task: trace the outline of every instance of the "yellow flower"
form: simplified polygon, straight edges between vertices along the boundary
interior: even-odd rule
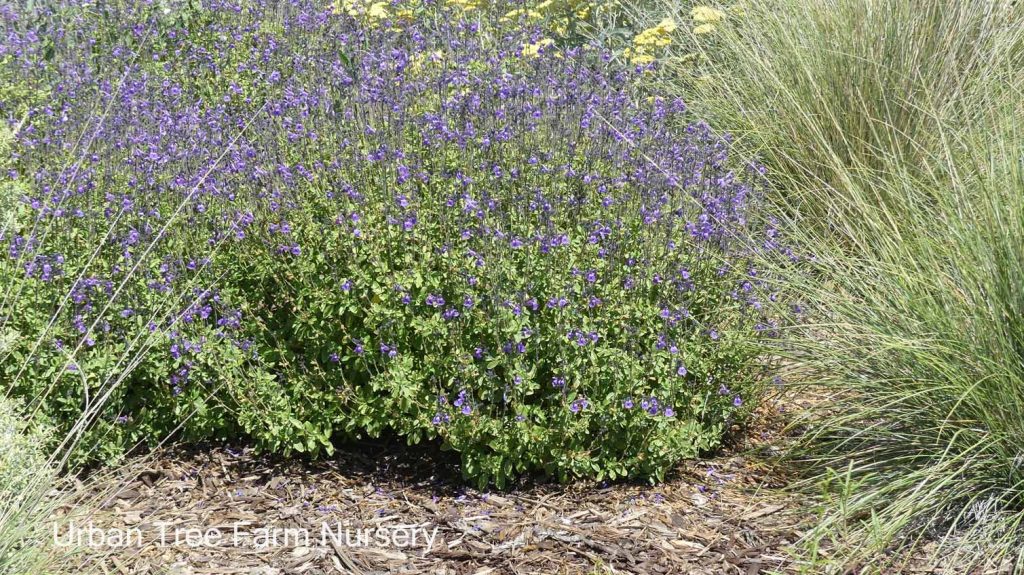
[[[388,3],[382,2],[378,2],[371,5],[366,14],[371,18],[381,20],[388,18],[390,15],[386,8]]]
[[[411,59],[409,67],[410,71],[419,71],[427,67],[431,64],[436,64],[440,62],[444,59],[444,53],[439,50],[437,50],[430,52],[421,52],[414,55]]]
[[[670,17],[666,17],[656,25],[639,33],[633,40],[633,46],[625,51],[626,57],[634,64],[643,65],[655,61],[655,56],[651,53],[651,49],[669,45],[672,41],[671,35],[677,28],[675,21]]]
[[[707,23],[696,26],[693,30],[693,33],[696,35],[711,34],[715,29],[715,25],[710,23]]]
[[[505,14],[500,20],[504,22],[517,21],[524,16],[528,20],[537,20],[542,18],[542,15],[538,12],[534,10],[524,9],[515,9]]]
[[[537,57],[542,49],[553,44],[554,43],[552,39],[545,38],[531,44],[526,44],[522,46],[522,52],[525,57]]]
[[[677,25],[671,17],[665,17],[655,28],[665,34],[670,33],[677,29]]]
[[[654,56],[650,55],[642,48],[627,48],[624,53],[631,63],[641,65],[649,64],[655,60]]]
[[[336,0],[333,4],[333,11],[337,14],[347,14],[355,18],[365,18],[372,21],[378,21],[387,19],[391,15],[388,10],[389,3],[385,1],[375,2],[371,4],[371,0]]]
[[[567,35],[568,31],[568,25],[569,23],[567,18],[561,18],[551,24],[552,31],[559,36],[563,36]]]
[[[483,0],[448,0],[448,4],[458,6],[464,11],[468,11],[473,10],[479,7],[483,2]]]
[[[638,46],[665,46],[671,43],[671,33],[676,30],[677,26],[671,18],[665,18],[655,26],[643,31],[634,38],[634,44]]]
[[[342,14],[344,13],[349,15],[355,17],[361,14],[364,7],[356,0],[335,0],[333,7],[333,11],[337,14]]]
[[[696,6],[691,11],[691,16],[695,22],[702,23],[713,23],[721,21],[725,17],[725,13],[717,9],[707,6]]]

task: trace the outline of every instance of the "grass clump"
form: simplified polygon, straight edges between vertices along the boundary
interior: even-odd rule
[[[14,401],[0,396],[0,574],[9,575],[43,572],[45,567],[51,563],[49,524],[44,521],[52,508],[52,490],[56,480],[56,472],[49,463],[45,446],[48,442],[47,432],[28,423]]]
[[[1024,479],[1019,438],[1024,417],[1024,261],[1024,149],[1020,71],[1024,66],[1022,6],[1013,2],[901,2],[894,0],[835,0],[807,3],[761,0],[744,4],[743,17],[730,19],[708,59],[719,62],[690,95],[693,109],[736,137],[735,147],[759,156],[768,167],[777,203],[801,245],[817,255],[812,272],[789,279],[805,295],[814,320],[784,352],[807,380],[822,386],[835,400],[810,415],[801,455],[834,491],[835,502],[812,537],[839,542],[841,566],[898,564],[923,540],[937,540],[968,563],[1007,560],[1020,566],[1021,522],[1024,517]]]

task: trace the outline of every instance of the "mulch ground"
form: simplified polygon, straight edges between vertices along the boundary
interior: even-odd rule
[[[140,546],[89,548],[73,566],[106,573],[234,574],[239,573],[266,575],[340,573],[527,574],[734,574],[783,573],[796,571],[787,549],[798,537],[807,520],[796,501],[779,489],[785,481],[757,460],[734,454],[684,465],[662,485],[580,483],[568,486],[532,482],[504,492],[484,492],[465,487],[453,462],[424,448],[366,444],[342,452],[327,461],[306,462],[257,456],[249,449],[172,450],[147,459],[131,473],[134,478],[114,486],[103,508],[90,519],[95,526],[142,533]],[[220,529],[205,541],[197,541],[194,529]],[[340,540],[323,537],[325,527]],[[382,532],[393,538],[384,541],[375,538]]]

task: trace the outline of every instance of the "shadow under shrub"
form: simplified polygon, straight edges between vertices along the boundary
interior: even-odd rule
[[[22,335],[18,349],[1,359],[0,372],[58,425],[74,422],[90,400],[108,398],[92,434],[114,454],[132,441],[158,439],[180,426],[185,440],[245,436],[278,453],[329,451],[334,439],[394,432],[413,443],[438,437],[460,453],[466,476],[500,485],[523,471],[542,471],[560,477],[661,477],[674,462],[713,449],[755,400],[766,369],[761,342],[778,330],[772,286],[754,263],[764,250],[781,250],[758,204],[758,166],[732,166],[727,144],[699,122],[673,133],[686,117],[683,103],[650,96],[636,86],[645,68],[619,68],[597,49],[560,49],[538,29],[479,10],[413,4],[360,11],[313,3],[215,3],[165,12],[135,5],[77,13],[58,37],[42,25],[73,9],[6,15],[6,72],[45,86],[53,98],[33,111],[16,141],[17,159],[4,184],[19,190],[20,222],[5,235],[3,329]],[[80,133],[96,134],[85,149],[71,144]]]

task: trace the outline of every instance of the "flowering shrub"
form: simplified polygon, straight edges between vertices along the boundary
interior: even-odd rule
[[[636,85],[645,68],[622,68],[596,48],[561,49],[509,8],[419,5],[223,1],[204,4],[103,6],[91,11],[57,7],[30,13],[3,9],[2,73],[50,94],[17,133],[3,185],[17,192],[20,216],[4,234],[2,329],[20,335],[16,348],[0,358],[0,376],[61,426],[105,401],[90,435],[111,454],[139,439],[154,440],[179,428],[186,440],[243,436],[279,453],[330,451],[333,439],[388,433],[416,442],[436,438],[461,454],[466,476],[501,485],[520,472],[540,470],[559,477],[661,477],[674,462],[714,448],[743,413],[763,374],[760,340],[776,331],[771,287],[753,263],[759,249],[776,249],[773,231],[757,213],[757,166],[734,167],[726,143],[701,123],[687,124],[684,103],[645,95]],[[21,100],[0,102],[9,125]]]

